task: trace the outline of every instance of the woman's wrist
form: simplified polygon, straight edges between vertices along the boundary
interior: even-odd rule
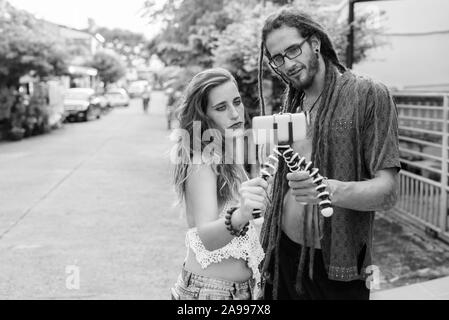
[[[237,214],[238,207],[233,207],[229,209],[225,215],[225,222],[226,228],[230,233],[233,236],[244,236],[248,230],[249,221],[245,224],[241,225],[242,221],[241,220],[242,216]],[[238,224],[238,227],[234,226]]]
[[[232,225],[234,228],[239,230],[243,228],[249,221],[247,218],[246,220],[240,208],[238,208],[234,213],[231,218],[231,221]]]

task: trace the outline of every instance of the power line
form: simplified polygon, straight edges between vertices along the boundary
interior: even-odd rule
[[[445,34],[449,34],[449,29],[447,30],[440,30],[424,32],[420,32],[400,33],[384,33],[384,35],[389,36],[423,36],[432,35]]]

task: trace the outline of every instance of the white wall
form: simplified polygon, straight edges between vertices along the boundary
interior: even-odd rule
[[[385,28],[385,38],[387,45],[371,50],[367,59],[358,64],[354,65],[354,71],[360,74],[364,74],[381,81],[388,85],[400,88],[407,86],[445,84],[449,85],[449,0],[396,0],[394,1],[381,1],[369,3],[356,3],[356,10],[362,10],[368,6],[376,6],[381,10],[386,10],[386,19],[382,22]],[[445,33],[417,35],[421,33],[445,30]]]

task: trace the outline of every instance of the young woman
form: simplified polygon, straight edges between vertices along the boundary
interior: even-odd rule
[[[189,229],[186,236],[187,255],[177,282],[171,290],[172,299],[228,299],[256,299],[260,285],[260,275],[258,267],[264,256],[259,240],[258,234],[253,224],[253,209],[265,210],[267,195],[267,184],[262,178],[248,179],[242,165],[236,164],[235,157],[238,153],[236,140],[244,134],[244,109],[235,79],[226,69],[215,68],[201,72],[193,77],[187,88],[179,113],[180,129],[186,134],[176,145],[177,162],[174,172],[174,183],[180,201],[184,206]]]

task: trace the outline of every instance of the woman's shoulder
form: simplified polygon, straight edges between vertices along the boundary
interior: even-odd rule
[[[187,187],[192,186],[196,186],[197,189],[202,189],[211,187],[217,183],[217,173],[211,165],[199,164],[192,164],[190,169],[190,173],[187,178],[186,183]]]

